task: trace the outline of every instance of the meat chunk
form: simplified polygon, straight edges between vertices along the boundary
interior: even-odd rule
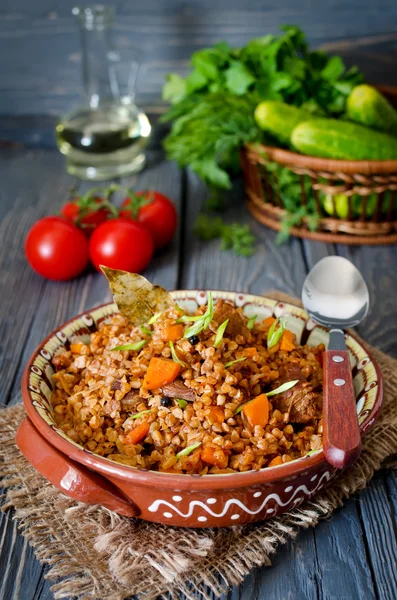
[[[290,416],[290,421],[296,423],[307,423],[313,419],[317,419],[321,417],[322,400],[320,394],[316,393],[303,375],[299,367],[295,364],[284,365],[280,370],[280,377],[277,381],[277,387],[289,381],[298,380],[298,383],[292,388],[271,398],[272,405],[283,413],[289,412]]]
[[[237,335],[243,336],[247,339],[249,339],[251,335],[249,330],[245,324],[243,318],[234,306],[223,300],[219,300],[216,305],[214,311],[213,319],[220,325],[229,318],[229,322],[226,329],[226,334],[235,339]]]
[[[173,398],[178,398],[183,399],[190,402],[194,402],[196,399],[196,395],[193,389],[188,388],[182,381],[177,379],[161,388],[161,391],[163,395]]]

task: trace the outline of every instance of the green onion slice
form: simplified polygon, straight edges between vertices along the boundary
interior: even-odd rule
[[[132,415],[124,422],[123,427],[125,426],[128,421],[137,419],[141,417],[141,416],[152,412],[151,409],[147,409],[149,410],[144,410]]]
[[[300,380],[292,380],[294,381],[290,381],[283,384],[277,388],[269,392],[265,392],[266,397],[274,396],[274,395],[282,393],[290,389],[296,385],[299,381]]]
[[[187,404],[188,404],[186,400],[177,398],[176,400],[180,408],[182,409],[186,408]]]
[[[225,368],[227,368],[233,365],[233,364],[247,360],[247,357],[243,357],[236,359],[229,362],[225,363]]]
[[[112,349],[112,351],[122,351],[126,350],[137,351],[142,350],[143,346],[147,344],[147,340],[141,340],[141,341],[131,344],[129,344],[118,346]]]
[[[153,335],[153,332],[148,329],[145,325],[141,325],[140,328],[143,333],[149,335],[149,336]]]
[[[179,358],[176,353],[174,345],[172,341],[169,341],[169,345],[171,350],[172,360],[177,363],[181,365],[182,367],[186,367],[186,364],[182,361]]]
[[[320,450],[321,452],[321,447],[320,449],[314,450],[312,450],[305,454],[307,455],[304,456],[311,456],[319,452]]]
[[[247,323],[247,328],[251,330],[252,328],[253,330],[254,325],[258,315],[254,315],[252,316],[251,316]]]
[[[271,326],[268,333],[267,341],[267,345],[268,349],[269,349],[278,343],[285,329],[285,322],[279,317]]]
[[[203,319],[203,315],[196,316],[184,315],[183,316],[179,318],[176,322],[178,324],[190,322],[195,322],[200,320]]]
[[[194,335],[197,335],[206,329],[209,325],[213,318],[214,309],[213,308],[213,301],[212,294],[210,291],[208,294],[208,303],[206,312],[190,327],[184,332],[184,338],[188,338]]]
[[[234,413],[234,415],[236,415],[240,413],[246,405],[250,403],[251,402],[253,401],[251,400],[239,406]]]
[[[155,323],[160,317],[162,313],[160,312],[156,313],[155,313],[148,322],[148,325],[151,325]]]
[[[218,328],[216,334],[214,345],[216,349],[220,344],[223,338],[226,329],[230,319],[226,319]]]
[[[176,458],[178,459],[184,456],[187,456],[197,448],[202,445],[202,442],[198,442],[188,447],[187,447],[181,451],[176,454]]]

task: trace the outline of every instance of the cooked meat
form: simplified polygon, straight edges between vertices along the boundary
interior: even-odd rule
[[[166,385],[161,388],[161,392],[166,396],[173,398],[178,398],[183,399],[190,402],[194,402],[196,399],[196,395],[193,389],[188,388],[182,381],[177,379],[171,383]]]
[[[121,381],[115,380],[111,385],[111,390],[113,391],[120,390],[122,386],[122,385]]]
[[[241,335],[247,340],[252,335],[246,326],[243,318],[234,306],[223,300],[219,300],[216,305],[214,311],[213,319],[220,325],[229,318],[229,322],[226,329],[226,333],[232,338],[236,338],[237,335]]]
[[[277,387],[289,381],[296,380],[300,381],[292,388],[271,398],[272,405],[283,413],[290,413],[290,422],[297,423],[304,423],[321,417],[322,400],[320,395],[316,393],[303,375],[299,367],[295,364],[288,364],[280,368],[280,377],[277,381]]]
[[[135,391],[130,391],[122,398],[121,403],[123,410],[129,412],[135,408],[135,407],[141,400],[137,392]]]

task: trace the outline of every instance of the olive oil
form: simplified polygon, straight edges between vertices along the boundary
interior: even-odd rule
[[[139,171],[143,167],[145,160],[144,149],[148,141],[151,129],[150,124],[145,114],[141,112],[133,105],[120,103],[115,104],[111,103],[94,110],[83,108],[76,110],[57,125],[56,130],[57,143],[60,150],[67,158],[67,169],[71,174],[88,179],[105,179]]]

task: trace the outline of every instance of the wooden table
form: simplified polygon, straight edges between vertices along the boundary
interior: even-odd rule
[[[172,197],[180,213],[180,227],[174,243],[155,258],[145,275],[151,280],[167,288],[213,288],[262,294],[273,288],[298,296],[306,273],[321,258],[329,254],[339,254],[352,260],[362,272],[370,288],[372,304],[370,313],[359,332],[370,342],[397,357],[397,247],[351,248],[344,246],[305,242],[294,239],[280,247],[275,244],[276,234],[254,222],[245,208],[242,183],[237,181],[228,198],[227,220],[251,224],[258,241],[256,254],[248,259],[219,251],[218,242],[202,243],[194,237],[192,230],[195,219],[206,196],[206,190],[202,183],[189,172],[180,171],[177,166],[160,159],[139,177],[128,180],[136,189],[150,186]],[[63,159],[56,150],[30,149],[20,146],[0,149],[0,272],[1,288],[0,327],[1,331],[0,404],[20,403],[20,379],[25,363],[37,344],[58,325],[87,308],[111,299],[104,277],[92,272],[68,283],[49,282],[34,274],[24,259],[23,242],[27,231],[36,219],[58,211],[73,181],[65,172]],[[397,597],[397,474],[383,470],[372,481],[365,492],[350,500],[328,520],[300,534],[296,540],[282,547],[274,559],[273,567],[254,570],[243,584],[224,597],[232,599],[311,600],[390,600]],[[32,550],[19,532],[10,512],[0,516],[0,600],[46,600],[52,598],[49,582],[44,579],[46,571],[35,558]]]

